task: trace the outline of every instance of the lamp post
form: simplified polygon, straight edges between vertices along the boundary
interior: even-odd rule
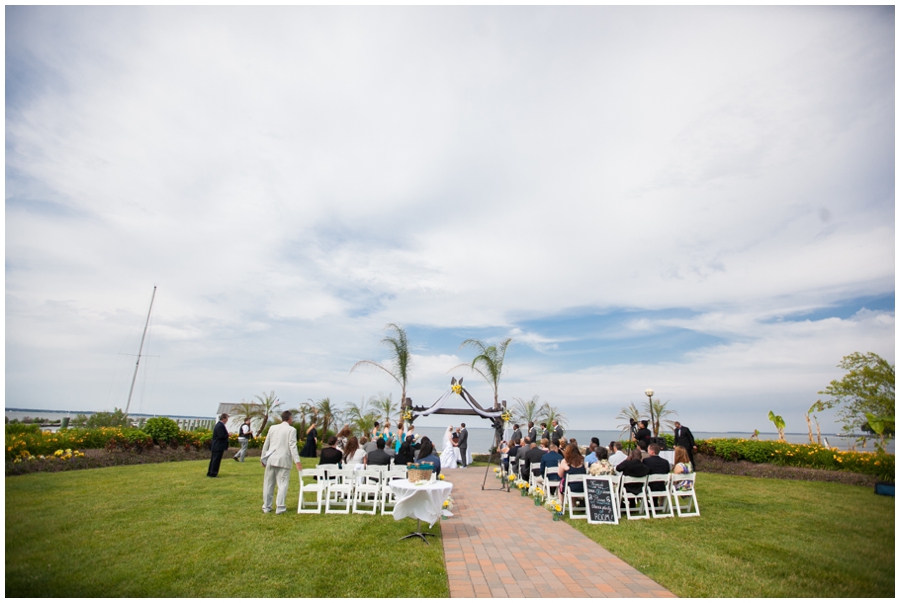
[[[657,435],[654,431],[655,424],[654,420],[654,416],[652,402],[652,397],[654,393],[653,389],[648,388],[645,392],[645,394],[648,398],[648,401],[650,413],[650,419],[651,423],[650,427],[653,437],[657,437]]]

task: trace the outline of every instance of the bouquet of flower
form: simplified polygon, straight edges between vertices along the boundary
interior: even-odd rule
[[[405,421],[412,421],[413,417],[413,414],[410,408],[405,409],[401,414],[401,418]]]

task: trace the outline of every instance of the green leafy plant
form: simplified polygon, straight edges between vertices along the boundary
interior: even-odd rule
[[[173,420],[167,417],[154,417],[147,420],[143,427],[143,431],[151,436],[154,442],[158,445],[163,446],[171,444],[177,445],[180,430],[177,423]]]
[[[406,332],[403,328],[391,322],[384,328],[394,333],[383,338],[382,343],[388,346],[391,352],[390,368],[370,360],[362,360],[354,364],[350,369],[351,373],[360,366],[371,366],[379,369],[390,375],[401,386],[401,396],[400,405],[404,406],[407,396],[407,386],[412,355],[410,351]]]
[[[498,344],[488,346],[482,341],[475,339],[467,339],[460,345],[460,349],[467,347],[473,347],[478,353],[469,364],[461,364],[453,368],[467,367],[481,375],[491,386],[494,394],[494,408],[499,408],[499,381],[502,373],[506,350],[513,339],[507,338]]]
[[[779,415],[775,415],[773,411],[770,410],[768,416],[769,420],[773,422],[778,432],[779,436],[779,441],[784,441],[784,436],[785,422],[783,418]]]
[[[874,353],[861,354],[857,352],[844,357],[838,366],[848,371],[842,379],[832,381],[827,388],[819,393],[829,397],[821,403],[823,408],[840,408],[836,418],[843,423],[843,434],[854,435],[863,445],[871,437],[867,433],[875,433],[869,424],[867,414],[878,417],[889,418],[895,416],[895,366]],[[885,422],[881,433],[877,433],[883,448],[886,439],[893,436],[893,428]]]

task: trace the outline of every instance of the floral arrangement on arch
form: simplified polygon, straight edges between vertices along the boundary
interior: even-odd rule
[[[462,389],[462,385],[458,383],[451,385],[451,389],[456,395],[461,395]]]
[[[413,414],[410,408],[406,408],[401,414],[401,418],[405,421],[412,421],[413,417]]]

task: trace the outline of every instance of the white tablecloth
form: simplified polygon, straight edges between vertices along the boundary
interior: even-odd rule
[[[445,481],[432,482],[419,486],[414,485],[405,479],[391,481],[390,485],[395,494],[396,502],[393,512],[394,519],[398,520],[410,517],[428,522],[430,528],[440,519],[443,503],[452,492],[452,484]]]
[[[670,451],[660,451],[659,454],[660,457],[666,459],[670,465],[674,465],[674,457],[675,453],[673,449]]]

